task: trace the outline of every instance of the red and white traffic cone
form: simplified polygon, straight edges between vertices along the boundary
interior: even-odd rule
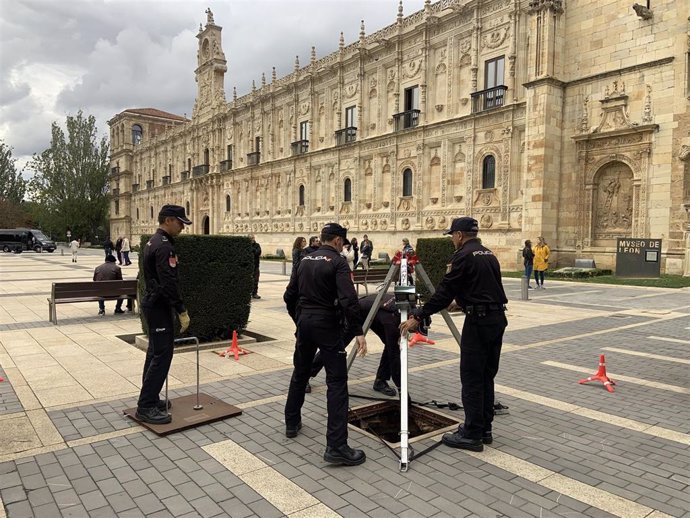
[[[597,373],[587,378],[579,380],[579,384],[582,384],[593,381],[601,381],[608,392],[613,393],[614,389],[615,382],[607,376],[605,362],[605,355],[601,354]]]

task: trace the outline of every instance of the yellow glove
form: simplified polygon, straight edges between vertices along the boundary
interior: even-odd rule
[[[190,324],[190,319],[189,315],[187,311],[184,311],[178,315],[181,326],[180,332],[183,333],[187,330]]]

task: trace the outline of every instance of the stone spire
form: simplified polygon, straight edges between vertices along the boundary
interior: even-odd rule
[[[316,61],[316,51],[315,46],[312,46],[311,49],[311,65],[314,65]]]
[[[365,25],[364,20],[361,20],[359,36],[360,43],[363,43],[365,38]]]
[[[344,33],[341,31],[339,39],[339,50],[342,51],[343,51],[345,44],[344,37]]]
[[[256,89],[255,80],[252,80],[252,89],[251,87],[252,93],[256,91]]]
[[[274,65],[272,68],[272,82],[275,82],[277,79],[276,67]]]
[[[403,18],[403,4],[402,0],[399,0],[399,3],[397,17],[397,22],[398,24],[402,24]]]
[[[261,80],[261,84],[262,88],[266,86],[266,77],[264,72],[262,72]]]
[[[293,69],[295,73],[299,71],[300,66],[299,61],[299,56],[296,56],[295,62],[294,65],[294,69]]]
[[[236,86],[233,86],[233,101],[237,101],[237,91]]]

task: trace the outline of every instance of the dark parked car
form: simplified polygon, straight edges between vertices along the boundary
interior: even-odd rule
[[[51,253],[55,251],[57,245],[52,240],[43,234],[40,230],[32,229],[19,228],[17,229],[0,229],[0,249],[5,252],[12,252],[28,250],[33,250],[39,254],[44,250]]]

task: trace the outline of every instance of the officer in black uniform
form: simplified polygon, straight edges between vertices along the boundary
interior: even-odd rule
[[[507,323],[505,312],[506,297],[502,284],[499,263],[492,251],[483,246],[477,237],[478,223],[474,218],[462,217],[453,220],[451,227],[445,234],[450,234],[456,249],[448,270],[432,297],[424,306],[413,311],[409,319],[400,326],[403,333],[415,330],[422,319],[446,308],[454,299],[466,315],[461,338],[460,372],[462,387],[462,402],[465,413],[465,421],[455,433],[444,434],[442,441],[448,446],[475,451],[483,451],[483,445],[492,443],[492,424],[494,412],[494,379],[498,370],[502,339]]]
[[[178,286],[177,257],[175,253],[173,238],[183,230],[184,226],[193,223],[186,216],[184,207],[173,205],[164,205],[158,215],[159,228],[146,245],[143,252],[143,273],[146,286],[141,305],[149,330],[149,343],[144,367],[142,387],[135,416],[141,421],[153,424],[168,424],[171,420],[165,401],[161,401],[159,395],[169,371],[173,355],[174,327],[173,310],[178,314],[182,333],[189,327],[190,319],[181,298]]]
[[[347,367],[344,336],[346,324],[354,334],[360,356],[366,355],[366,342],[362,330],[362,320],[357,297],[347,260],[340,255],[344,245],[349,243],[346,229],[336,223],[329,223],[323,229],[321,235],[322,246],[302,259],[285,292],[284,297],[288,312],[297,326],[297,342],[294,357],[294,369],[290,383],[285,409],[286,437],[296,437],[301,427],[301,410],[305,397],[305,388],[309,379],[313,359],[318,347],[326,370],[328,419],[327,428],[327,445],[323,459],[331,464],[358,465],[366,460],[365,452],[348,447],[347,441],[348,396],[347,379]]]

